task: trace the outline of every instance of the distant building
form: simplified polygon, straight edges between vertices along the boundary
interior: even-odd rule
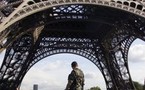
[[[34,84],[33,86],[33,90],[38,90],[38,84]]]

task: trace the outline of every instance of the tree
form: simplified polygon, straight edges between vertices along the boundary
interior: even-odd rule
[[[143,90],[143,85],[138,82],[134,81],[133,82],[136,89],[137,90]]]
[[[133,82],[136,89],[137,90],[143,90],[143,86],[145,89],[145,86],[144,86],[138,82],[134,81]],[[97,87],[92,87],[89,89],[87,90],[101,90],[100,87],[96,86]]]
[[[87,90],[101,90],[100,87],[96,86],[97,87],[92,87],[89,89]]]

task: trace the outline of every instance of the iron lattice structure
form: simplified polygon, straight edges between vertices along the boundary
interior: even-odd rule
[[[107,90],[136,90],[132,82],[131,76],[129,72],[128,63],[128,51],[131,44],[136,38],[141,38],[139,39],[145,40],[145,12],[144,1],[113,1],[91,0],[25,0],[21,1],[17,0],[1,0],[0,3],[0,50],[2,51],[6,49],[6,51],[4,59],[0,69],[0,90],[15,90],[19,86],[28,70],[36,63],[46,57],[54,54],[63,53],[71,53],[80,55],[86,58],[96,65],[99,69],[104,77],[106,84]]]

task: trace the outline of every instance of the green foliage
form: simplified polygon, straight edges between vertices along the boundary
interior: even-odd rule
[[[138,82],[134,81],[133,82],[136,89],[137,90],[143,90],[143,85]]]
[[[100,87],[96,86],[97,87],[92,87],[89,89],[87,90],[101,90]]]
[[[136,90],[145,90],[145,87],[145,86],[144,86],[138,82],[134,81],[133,80],[134,85],[136,89]],[[89,89],[87,90],[101,90],[100,87],[96,86],[97,87],[92,87]],[[144,88],[144,89],[143,89],[143,88]]]

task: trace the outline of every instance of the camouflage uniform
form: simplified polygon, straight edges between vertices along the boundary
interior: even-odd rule
[[[65,90],[83,90],[84,80],[84,75],[82,71],[83,70],[81,70],[77,68],[75,68],[75,70],[74,68],[70,74],[69,73],[68,79],[68,83]]]

